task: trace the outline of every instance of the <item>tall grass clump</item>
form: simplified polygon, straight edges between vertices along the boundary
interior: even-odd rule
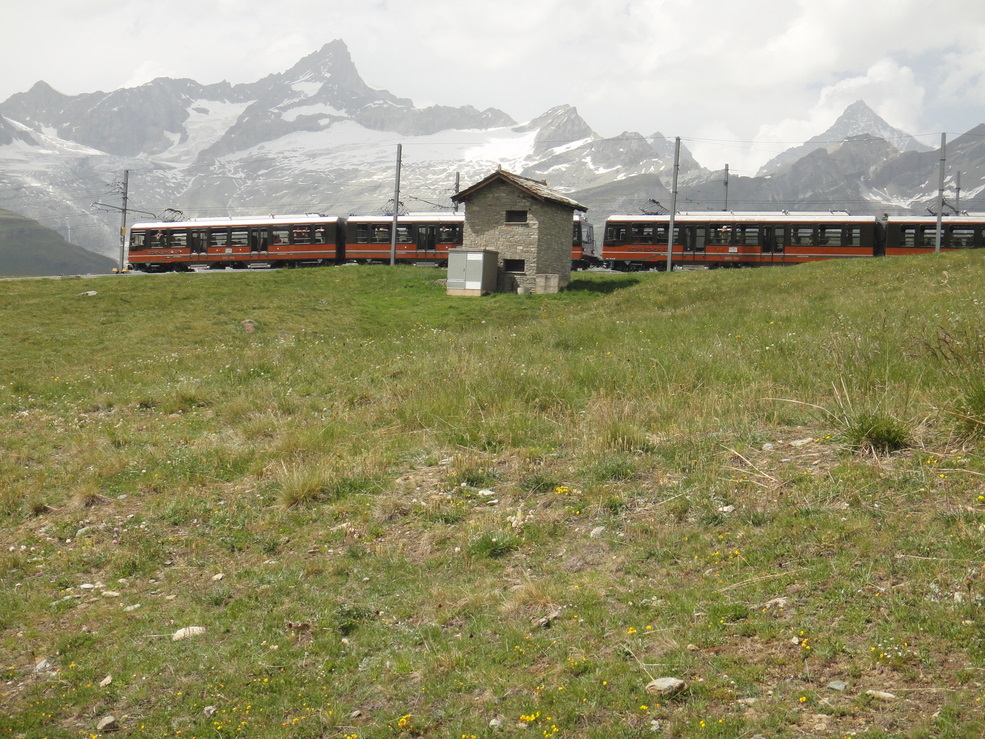
[[[350,461],[334,458],[327,460],[290,464],[281,462],[275,466],[271,481],[274,493],[281,504],[287,509],[342,499],[355,494],[379,492],[382,485],[382,471],[365,458]]]
[[[967,378],[960,389],[953,413],[960,431],[968,437],[985,437],[985,377],[979,375]]]
[[[952,394],[946,404],[960,434],[969,438],[980,438],[985,435],[985,338],[977,327],[959,332],[955,329],[948,330],[938,327],[934,336],[925,342],[925,351],[941,367]]]

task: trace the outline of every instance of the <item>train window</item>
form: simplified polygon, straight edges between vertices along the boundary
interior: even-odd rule
[[[169,246],[172,248],[178,248],[183,249],[187,247],[187,232],[183,230],[175,230],[170,232]]]
[[[900,245],[906,247],[912,247],[916,245],[917,236],[916,227],[912,226],[900,226]]]
[[[861,246],[861,227],[855,226],[857,227],[845,227],[843,234],[843,246]]]
[[[653,244],[656,230],[654,224],[633,224],[632,229],[632,238],[631,243],[638,244]]]
[[[973,248],[974,244],[974,227],[967,227],[955,226],[950,229],[950,237],[949,244],[951,248]]]
[[[166,242],[165,233],[160,230],[152,232],[149,236],[149,246],[152,248],[163,248]]]
[[[271,243],[275,245],[289,244],[290,240],[290,229],[286,228],[273,228],[271,234]]]
[[[439,226],[437,237],[437,242],[445,244],[461,243],[462,239],[462,231],[460,226],[454,225]]]
[[[244,229],[232,229],[230,233],[230,245],[234,247],[241,246],[248,246],[248,231]]]
[[[627,238],[627,226],[623,225],[607,225],[605,233],[605,243],[624,243]]]
[[[505,223],[528,223],[528,211],[524,210],[507,210],[505,214]]]
[[[312,243],[312,239],[311,228],[307,226],[297,226],[293,228],[293,243],[303,245]]]
[[[935,226],[922,227],[921,232],[921,241],[920,245],[926,247],[932,247],[936,246],[937,229],[935,224]]]
[[[146,237],[146,232],[140,231],[131,231],[130,238],[130,249],[135,250],[141,250],[145,247]]]
[[[738,235],[738,243],[743,245],[758,246],[760,242],[759,237],[759,226],[753,226],[741,226],[737,227]]]
[[[329,243],[328,240],[327,231],[326,227],[322,226],[323,227],[314,227],[313,232],[313,243],[318,244],[325,244]]]
[[[730,243],[732,231],[730,226],[713,226],[708,229],[707,243],[714,245],[725,245]]]
[[[397,231],[397,243],[411,243],[413,240],[411,236],[411,231],[409,226],[398,226]]]
[[[841,246],[841,231],[840,226],[836,227],[822,225],[818,227],[818,245],[824,245]]]
[[[368,224],[358,224],[356,227],[356,243],[369,243],[369,235],[370,233]]]
[[[391,240],[390,235],[391,227],[387,224],[377,224],[372,227],[372,243],[390,243]]]
[[[228,235],[227,231],[223,229],[210,232],[209,240],[209,244],[211,247],[224,248],[228,245]]]
[[[814,244],[814,226],[791,226],[791,244],[797,246],[808,246]]]

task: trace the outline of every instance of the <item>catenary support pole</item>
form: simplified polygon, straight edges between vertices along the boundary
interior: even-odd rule
[[[669,218],[667,242],[668,242],[667,252],[666,271],[671,272],[673,266],[672,259],[674,239],[675,221],[677,206],[678,182],[680,147],[680,137],[676,137],[675,142],[675,150],[673,176],[672,183],[672,198]]]
[[[393,203],[393,216],[391,232],[390,259],[391,266],[396,264],[396,246],[399,210],[400,184],[400,179],[402,152],[402,144],[397,144],[395,184]]]
[[[727,162],[724,167],[724,178],[723,182],[724,188],[724,204],[723,211],[728,211],[728,198],[729,176],[729,166]]]
[[[945,179],[946,147],[946,133],[941,133],[940,159],[939,176],[939,186],[936,229],[935,244],[935,253],[939,253],[941,249],[942,235],[942,218],[944,202],[944,183]]]
[[[125,260],[127,220],[128,198],[128,184],[129,170],[124,170],[123,177],[121,220],[120,247],[119,270],[120,275],[125,272]]]

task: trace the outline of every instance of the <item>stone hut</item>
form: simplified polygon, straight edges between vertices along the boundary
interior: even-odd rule
[[[552,293],[558,291],[570,282],[572,254],[573,220],[575,211],[587,212],[587,208],[572,200],[549,189],[544,181],[538,181],[499,169],[484,179],[453,196],[452,201],[466,204],[463,249],[498,251],[498,292]]]

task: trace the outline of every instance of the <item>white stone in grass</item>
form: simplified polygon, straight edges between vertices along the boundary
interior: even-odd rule
[[[891,702],[897,700],[897,695],[888,692],[873,690],[867,690],[866,694],[874,698],[874,699],[886,702]]]
[[[106,733],[115,732],[120,730],[120,726],[116,718],[109,714],[99,721],[96,728],[98,732],[102,732]]]
[[[646,692],[652,695],[665,696],[671,696],[676,694],[685,689],[686,685],[685,681],[681,679],[672,677],[663,677],[651,681],[645,688]]]
[[[203,635],[207,632],[204,627],[196,626],[189,626],[177,630],[172,636],[172,640],[177,641]]]

